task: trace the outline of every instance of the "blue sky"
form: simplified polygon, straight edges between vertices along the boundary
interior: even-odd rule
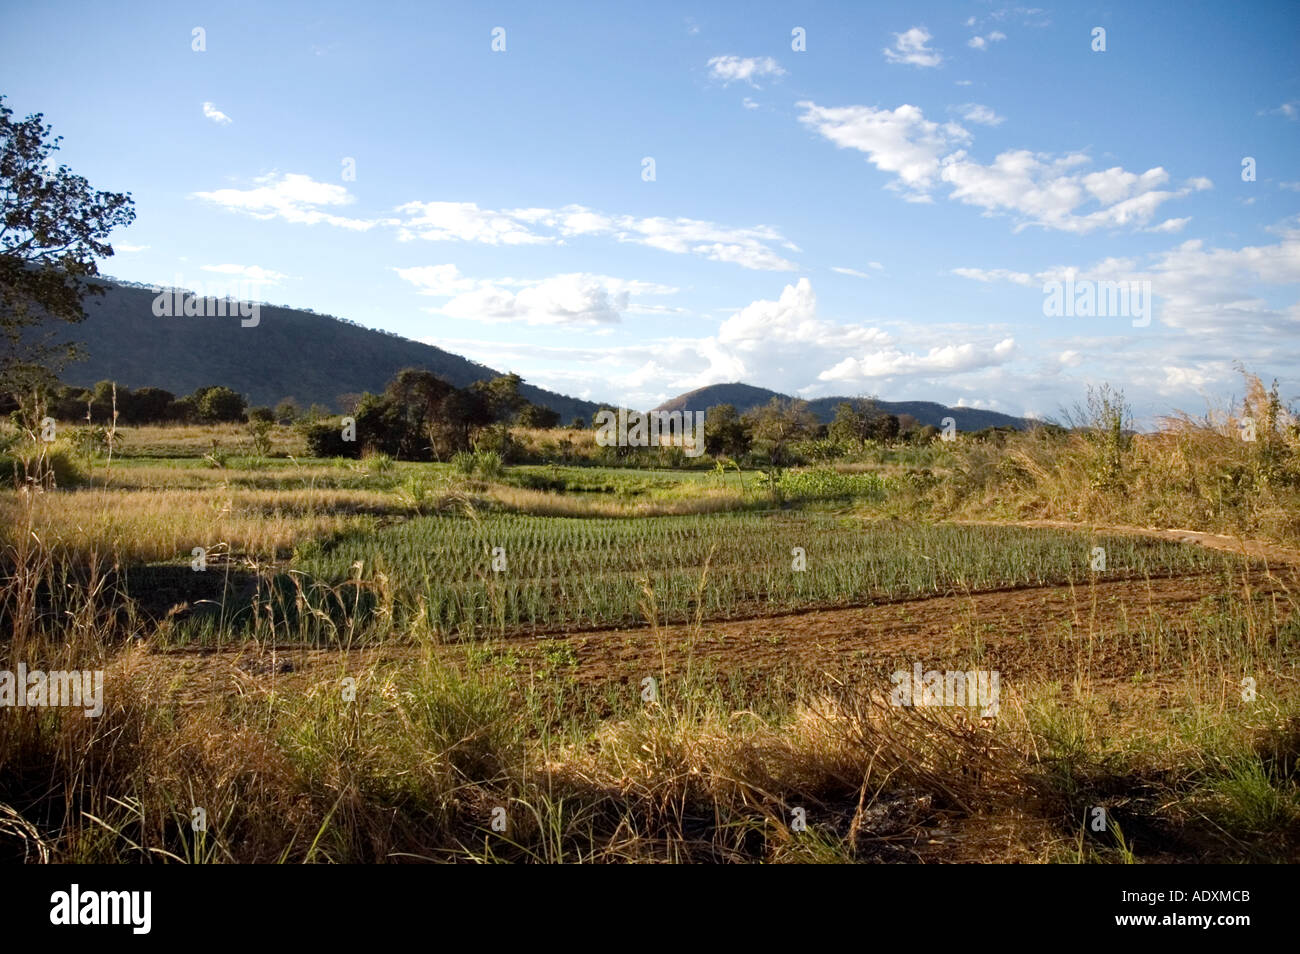
[[[645,407],[693,387],[737,379],[806,397],[862,393],[1054,416],[1103,380],[1123,389],[1143,420],[1177,407],[1196,413],[1243,390],[1235,361],[1300,395],[1300,3],[1145,3],[1018,6],[999,3],[630,4],[50,3],[8,10],[0,45],[0,89],[18,114],[42,111],[65,141],[60,157],[99,188],[133,192],[139,215],[102,271],[132,281],[251,291],[261,300],[312,308],[436,344],[563,393]],[[1045,281],[1151,282],[1153,318],[1044,315]],[[1255,159],[1255,181],[1243,181],[1243,158]]]

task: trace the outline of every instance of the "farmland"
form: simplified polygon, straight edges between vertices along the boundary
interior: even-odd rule
[[[780,470],[424,463],[307,458],[291,429],[277,427],[268,454],[255,454],[238,427],[133,428],[108,455],[70,456],[65,487],[4,492],[8,652],[47,665],[95,659],[108,675],[102,720],[9,713],[3,723],[0,843],[15,857],[108,861],[388,860],[483,861],[1290,860],[1296,852],[1300,807],[1294,773],[1299,562],[1276,490],[1221,501],[1200,523],[1224,533],[1202,546],[1132,526],[1134,500],[1088,488],[1088,444],[1057,443],[1050,485],[1040,436],[1026,435],[1010,447],[868,448],[852,462]],[[1001,709],[891,707],[891,675],[917,667],[1001,673]],[[1078,828],[1084,806],[1109,804],[1115,825],[1102,835]],[[131,739],[88,785],[80,779],[113,738]],[[217,821],[200,840],[184,824],[196,803]],[[1171,512],[1194,505],[1169,489],[1141,499]],[[494,805],[505,809],[508,838],[489,827]],[[804,808],[810,827],[791,829],[792,808]],[[1134,462],[1133,482],[1153,479]]]

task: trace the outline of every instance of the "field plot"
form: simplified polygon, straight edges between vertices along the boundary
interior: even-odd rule
[[[48,667],[97,659],[106,673],[103,719],[7,713],[0,746],[0,843],[12,856],[66,860],[303,861],[958,861],[1293,860],[1300,846],[1295,760],[1300,728],[1300,574],[1291,548],[1126,528],[943,521],[918,504],[895,462],[759,474],[552,466],[504,467],[485,476],[441,464],[144,455],[90,466],[81,487],[43,495],[6,494],[6,617],[24,624],[5,652]],[[889,702],[899,673],[922,670],[999,674],[1000,708],[993,717],[975,705],[904,708]],[[1106,833],[1081,831],[1078,819],[1099,803],[1113,815]],[[195,803],[215,820],[201,839],[187,827]],[[198,438],[172,431],[139,441],[186,448]],[[490,827],[497,808],[505,811],[508,838]],[[791,827],[796,807],[811,821],[805,830]]]
[[[500,632],[519,628],[548,629],[763,614],[819,605],[848,605],[903,597],[1090,579],[1093,547],[1105,548],[1107,574],[1136,578],[1223,568],[1229,560],[1220,554],[1131,536],[1094,537],[1087,534],[1015,528],[881,523],[817,513],[744,514],[592,520],[490,514],[474,520],[451,516],[424,517],[372,534],[349,533],[306,551],[294,564],[312,580],[335,584],[354,578],[385,581],[404,615],[416,610],[431,629],[445,633]]]

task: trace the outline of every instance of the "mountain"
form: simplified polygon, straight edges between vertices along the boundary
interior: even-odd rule
[[[897,415],[909,414],[923,424],[942,428],[943,417],[952,417],[958,430],[973,431],[994,426],[1008,426],[1025,430],[1034,425],[1032,421],[996,412],[964,407],[950,407],[933,402],[913,401],[891,402],[882,400],[875,403],[883,411]],[[775,397],[789,400],[789,396],[767,389],[740,383],[710,385],[688,392],[659,405],[655,410],[672,411],[702,411],[720,404],[733,404],[740,414],[765,404]],[[828,423],[834,418],[836,405],[854,398],[841,396],[821,398],[808,401],[808,408],[821,422]]]
[[[112,380],[131,389],[153,385],[183,396],[205,385],[225,385],[243,394],[251,405],[271,405],[289,396],[303,406],[317,403],[337,409],[339,396],[366,391],[378,393],[401,368],[414,367],[431,371],[458,387],[497,376],[501,372],[433,346],[308,310],[261,304],[256,324],[244,327],[240,317],[157,317],[154,312],[155,290],[148,286],[103,279],[104,294],[86,296],[86,321],[73,325],[53,321],[49,327],[64,339],[83,343],[86,360],[69,364],[60,377],[67,384],[90,387],[100,380]],[[564,423],[578,416],[590,421],[599,405],[524,384],[520,391],[528,400],[559,412]]]

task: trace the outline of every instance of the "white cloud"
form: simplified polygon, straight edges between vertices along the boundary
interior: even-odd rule
[[[114,253],[137,253],[149,249],[149,245],[135,245],[122,243],[113,244]]]
[[[1183,217],[1181,218],[1171,218],[1165,220],[1159,224],[1145,230],[1149,232],[1160,233],[1175,233],[1180,231],[1191,221],[1190,217]]]
[[[1202,240],[1188,240],[1165,252],[1148,256],[1146,266],[1134,259],[1108,258],[1086,268],[1056,267],[1032,274],[1004,269],[956,268],[952,273],[981,282],[1004,281],[1041,290],[1042,283],[1070,278],[1075,280],[1135,282],[1148,281],[1156,301],[1154,317],[1161,325],[1214,336],[1219,350],[1243,350],[1240,344],[1229,344],[1229,335],[1240,342],[1259,334],[1272,344],[1300,334],[1300,299],[1285,305],[1271,304],[1266,288],[1300,285],[1300,225],[1293,220],[1276,229],[1282,238],[1275,244],[1234,249],[1206,248]]]
[[[234,211],[238,211],[263,220],[278,218],[294,223],[311,225],[321,223],[361,231],[369,230],[376,222],[342,217],[320,210],[320,206],[346,206],[355,200],[343,186],[318,182],[305,175],[272,173],[254,180],[258,185],[250,189],[227,189],[193,193],[196,197]]]
[[[970,279],[986,283],[1005,281],[1026,286],[1035,284],[1034,276],[1027,273],[1014,271],[1006,269],[983,269],[964,267],[952,269],[953,274]]]
[[[876,167],[897,176],[896,187],[915,193],[930,190],[940,172],[940,159],[958,144],[968,141],[970,136],[961,126],[952,123],[940,124],[926,120],[918,107],[905,104],[894,110],[865,106],[821,107],[807,100],[796,104],[804,111],[798,120],[841,148],[851,148],[864,152]]]
[[[553,238],[536,235],[520,222],[527,217],[511,211],[496,212],[482,209],[473,202],[413,201],[400,206],[395,210],[406,217],[401,223],[398,236],[401,241],[417,238],[433,241],[462,241],[496,245],[544,244],[554,242]]]
[[[787,248],[795,248],[770,226],[732,227],[712,222],[681,217],[640,217],[599,213],[581,206],[568,206],[538,217],[537,222],[556,229],[565,237],[580,235],[608,235],[618,241],[640,244],[676,254],[700,255],[711,260],[738,264],[746,268],[760,270],[795,270],[797,266],[784,258],[770,246],[776,242]]]
[[[744,82],[756,88],[760,88],[755,80],[770,77],[780,77],[787,73],[772,57],[748,57],[744,58],[733,55],[711,57],[708,63],[711,78],[720,81],[725,85],[738,81]]]
[[[982,50],[987,49],[989,44],[1001,41],[1006,39],[1006,34],[996,30],[984,36],[977,35],[972,37],[968,41],[967,45],[972,48]]]
[[[933,190],[940,182],[949,186],[948,198],[982,208],[986,214],[1007,214],[1016,219],[1016,232],[1031,225],[1081,234],[1105,227],[1147,227],[1163,202],[1212,186],[1208,179],[1193,179],[1180,190],[1158,188],[1168,182],[1169,174],[1159,166],[1138,175],[1118,167],[1091,173],[1078,171],[1091,161],[1085,153],[1058,156],[1021,149],[1003,151],[988,165],[971,158],[964,147],[972,138],[962,126],[952,123],[940,125],[926,119],[919,108],[905,104],[892,111],[865,106],[827,108],[802,100],[800,121],[838,146],[861,150],[878,169],[896,175],[889,187],[901,191],[907,201],[931,202]]]
[[[742,106],[746,109],[758,109],[760,105],[749,97],[744,97],[742,101]]]
[[[959,107],[962,112],[962,118],[970,122],[991,126],[996,126],[1005,121],[1005,117],[997,115],[994,110],[981,104],[969,103]]]
[[[256,188],[226,189],[194,193],[197,198],[261,219],[280,218],[290,222],[308,224],[323,223],[363,231],[379,226],[394,227],[399,240],[454,241],[505,246],[563,244],[566,239],[586,236],[605,237],[619,242],[639,244],[678,254],[687,254],[758,270],[790,271],[798,268],[773,246],[799,251],[772,226],[734,227],[695,218],[640,217],[605,213],[578,205],[550,208],[485,209],[472,202],[412,201],[397,207],[398,218],[353,219],[336,215],[322,208],[353,204],[354,199],[342,185],[317,182],[306,175],[273,173],[255,180]]]
[[[233,122],[230,117],[216,108],[212,102],[204,102],[202,105],[202,111],[204,116],[220,125],[227,125]]]
[[[930,49],[927,45],[933,37],[924,27],[918,26],[901,33],[895,34],[895,43],[893,48],[885,48],[883,51],[887,60],[892,63],[903,63],[920,67],[937,67],[942,63],[943,57],[939,51]]]
[[[422,294],[437,296],[449,296],[472,290],[479,284],[476,280],[462,276],[456,265],[452,264],[436,265],[394,269],[401,278],[415,285]]]
[[[952,344],[933,347],[924,354],[904,352],[896,348],[883,349],[859,358],[847,357],[820,375],[818,380],[861,384],[875,380],[917,375],[962,373],[1004,364],[1015,355],[1017,348],[1013,338],[1006,338],[989,347],[972,343]]]
[[[676,310],[631,302],[634,296],[675,294],[678,289],[653,283],[585,273],[566,273],[540,280],[500,279],[475,279],[463,276],[454,264],[394,269],[399,276],[417,287],[421,294],[449,298],[440,308],[428,310],[454,318],[487,323],[518,322],[530,325],[598,326],[619,323],[624,312],[667,313]]]

